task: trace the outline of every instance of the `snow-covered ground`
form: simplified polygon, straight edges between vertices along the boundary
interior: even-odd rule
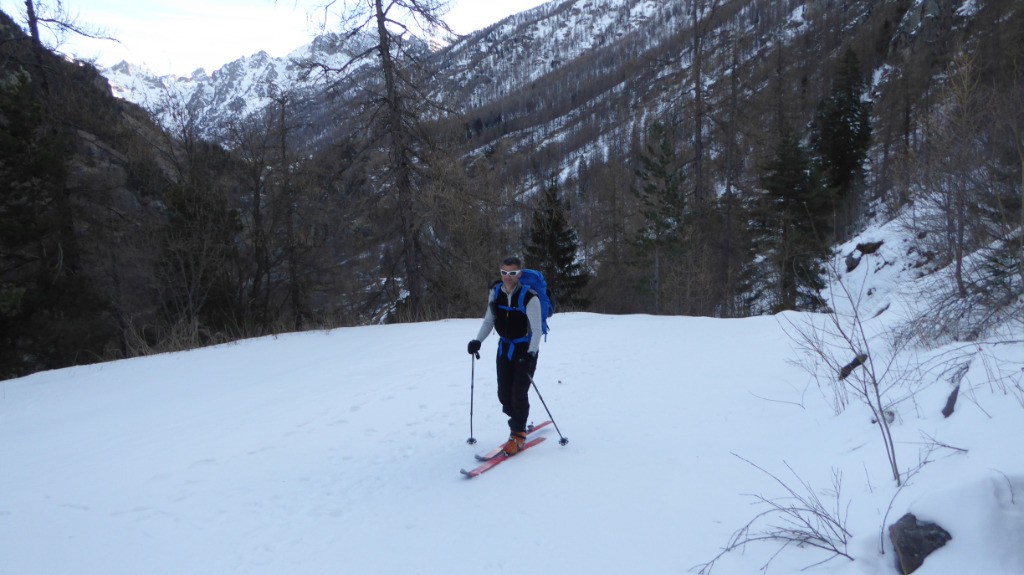
[[[937,365],[963,353],[956,345],[901,354],[898,384],[889,389],[897,462],[907,481],[896,487],[880,435],[865,405],[853,397],[838,411],[834,375],[805,370],[813,358],[793,340],[794,332],[829,325],[827,317],[796,313],[732,320],[574,313],[556,315],[541,354],[536,382],[568,444],[560,447],[556,430],[548,427],[547,441],[471,481],[458,474],[474,457],[505,439],[508,431],[494,394],[493,335],[475,365],[464,349],[480,325],[477,319],[347,329],[270,337],[205,349],[42,373],[0,383],[0,574],[445,574],[683,574],[714,558],[737,531],[768,508],[759,499],[791,504],[786,486],[801,496],[818,495],[852,535],[843,549],[855,559],[837,558],[800,572],[830,556],[814,548],[755,542],[720,557],[712,572],[727,574],[777,573],[872,575],[898,572],[885,529],[907,511],[946,528],[953,540],[927,559],[919,575],[1024,574],[1024,393],[1021,388],[1024,345],[976,345],[953,416],[939,414],[952,387]],[[907,267],[881,261],[902,251],[892,238],[880,254],[868,256],[847,280],[863,298],[875,351],[884,356],[884,336],[898,320],[905,293],[896,279]],[[771,514],[751,527],[751,537],[784,522]],[[480,443],[469,446],[471,377],[475,371],[473,433]],[[534,393],[532,420],[547,419]]]

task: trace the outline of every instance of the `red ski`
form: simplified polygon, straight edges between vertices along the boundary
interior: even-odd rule
[[[502,453],[501,454],[500,449],[498,454],[485,461],[475,468],[471,470],[460,469],[460,472],[468,478],[473,478],[483,473],[511,457]],[[544,441],[546,437],[539,437],[534,439],[527,441],[517,455],[519,455],[524,451]]]
[[[479,454],[475,455],[476,459],[483,462],[489,461],[499,455],[502,451],[501,446],[500,446],[482,455]],[[528,436],[552,423],[553,422],[549,420],[538,424],[528,426],[527,431]]]

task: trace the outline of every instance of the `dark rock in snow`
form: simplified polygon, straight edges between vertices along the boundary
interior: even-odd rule
[[[877,242],[871,242],[859,243],[855,248],[865,255],[875,253],[883,245],[884,241],[879,241]]]
[[[851,272],[859,265],[861,257],[850,253],[846,258],[846,268],[847,274]]]
[[[953,390],[949,396],[945,405],[941,412],[944,416],[944,417],[948,418],[954,411],[955,404],[958,398],[959,386],[958,384]]]
[[[912,573],[922,565],[926,557],[952,539],[951,535],[938,524],[926,522],[919,522],[913,514],[908,513],[902,517],[895,523],[889,527],[890,536],[895,552],[897,560],[897,568],[905,575]]]

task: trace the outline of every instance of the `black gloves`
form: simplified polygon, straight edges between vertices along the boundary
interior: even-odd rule
[[[469,342],[467,348],[469,354],[477,354],[481,347],[481,342],[474,339]]]
[[[536,368],[537,362],[537,353],[531,352],[522,355],[518,361],[521,366],[528,369],[532,372]]]

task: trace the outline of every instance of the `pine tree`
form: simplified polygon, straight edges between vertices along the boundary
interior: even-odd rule
[[[664,125],[656,121],[650,125],[645,153],[638,158],[639,166],[635,172],[639,184],[633,191],[640,201],[640,213],[643,225],[639,231],[638,248],[652,259],[651,287],[654,297],[654,313],[662,313],[662,281],[666,256],[677,247],[681,240],[680,232],[683,225],[686,209],[686,199],[682,186],[684,178],[670,137]]]
[[[634,191],[641,201],[642,206],[641,211],[645,224],[641,232],[643,242],[654,244],[664,244],[671,241],[672,237],[676,235],[684,217],[685,207],[685,200],[682,188],[683,176],[678,164],[671,140],[665,127],[658,121],[650,126],[646,152],[639,157],[639,167],[636,171],[640,186]]]
[[[590,278],[578,261],[579,240],[577,232],[569,225],[566,209],[558,195],[558,187],[556,183],[550,183],[544,191],[538,207],[533,213],[530,232],[530,241],[526,249],[526,264],[544,273],[558,310],[584,310],[590,305],[583,292]]]
[[[88,277],[66,261],[68,237],[74,237],[74,229],[67,229],[65,185],[70,155],[66,133],[50,129],[35,79],[20,71],[0,77],[0,379],[49,368],[69,365],[97,357],[102,351],[102,344],[110,338],[109,325],[101,320],[106,308]]]
[[[50,261],[43,262],[41,255],[54,251],[55,239],[52,245],[46,243],[56,232],[52,223],[53,217],[50,213],[51,198],[64,176],[65,164],[59,140],[43,129],[42,109],[31,90],[27,73],[12,74],[0,84],[0,150],[0,237],[5,256],[10,255],[12,260],[20,260],[19,264],[11,264],[10,269],[25,268],[25,262],[43,269],[55,263]]]
[[[863,100],[866,85],[856,53],[848,48],[839,64],[831,89],[816,111],[812,141],[817,163],[828,186],[836,198],[835,211],[843,229],[852,222],[856,208],[860,203],[853,186],[865,160],[872,135],[870,120],[871,108],[869,103]]]
[[[825,258],[828,254],[825,239],[828,235],[831,210],[831,198],[816,182],[812,174],[811,163],[808,153],[790,130],[784,130],[777,145],[774,158],[764,166],[760,184],[768,195],[767,211],[760,216],[767,222],[763,229],[765,233],[764,249],[776,275],[777,299],[775,310],[818,309],[821,305],[820,291],[825,287],[822,279]]]

